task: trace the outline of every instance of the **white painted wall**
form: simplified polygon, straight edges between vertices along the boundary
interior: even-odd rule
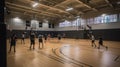
[[[78,30],[78,29],[78,27],[72,27],[74,26],[70,27],[63,27],[55,26],[55,28],[48,28],[48,24],[49,26],[48,22],[44,22],[43,25],[44,26],[40,28],[39,25],[39,21],[33,20],[31,22],[31,27],[35,28],[33,29],[35,30],[48,31],[60,31],[73,30]],[[26,21],[22,19],[18,19],[17,17],[17,19],[13,18],[12,19],[8,19],[6,22],[10,29],[17,30],[25,30],[26,25]],[[115,22],[111,23],[107,23],[99,24],[89,25],[92,26],[93,31],[95,29],[118,29],[119,28],[120,30],[120,22]],[[31,29],[29,26],[27,30],[30,30]],[[81,29],[79,29],[79,30],[83,30]],[[88,28],[87,27],[87,29],[88,29]]]
[[[8,26],[9,24],[9,28],[15,30],[13,29],[18,30],[24,30],[25,29],[25,25],[26,25],[24,20],[20,19],[16,20],[15,18],[11,18],[13,19],[8,19],[6,23],[7,23]]]
[[[10,26],[7,28],[14,30],[25,30],[26,24],[26,20],[20,19],[21,18],[14,19],[16,18],[10,18],[12,19],[7,19],[6,24],[8,25],[6,26]],[[48,26],[48,22],[44,22],[42,27],[39,27],[39,21],[35,20],[31,20],[31,27],[28,27],[27,30],[30,30],[32,26],[33,30],[38,30],[49,31],[53,31],[54,29],[53,28],[49,28]]]

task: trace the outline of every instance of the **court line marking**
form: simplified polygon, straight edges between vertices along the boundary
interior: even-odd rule
[[[118,55],[114,60],[114,61],[119,62],[118,59],[119,61],[120,56]]]
[[[47,54],[41,51],[36,51],[39,53],[40,53],[45,56],[49,58],[59,62],[63,64],[66,63],[65,61],[59,58],[49,54]]]
[[[62,51],[63,47],[61,48],[59,49],[61,50],[59,50],[61,54],[70,59],[78,63],[80,63],[87,66],[92,67],[94,66],[87,64],[83,62],[78,61],[72,58],[65,55]]]
[[[75,63],[75,62],[70,60],[69,58],[69,60],[60,56],[56,53],[56,51],[58,48],[54,49],[52,49],[53,53],[57,56],[69,63],[71,63],[75,65],[77,65],[83,67],[85,67],[83,65]]]

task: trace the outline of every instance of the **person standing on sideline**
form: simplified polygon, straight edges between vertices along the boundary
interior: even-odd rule
[[[16,52],[16,44],[17,38],[15,34],[14,33],[11,37],[10,46],[9,54],[11,51],[12,45],[14,48],[14,52]]]
[[[58,39],[60,42],[61,38],[61,35],[59,33],[58,35]]]
[[[51,36],[52,35],[48,34],[48,42],[50,40]]]
[[[39,46],[40,49],[40,43],[42,43],[42,48],[44,48],[43,41],[43,37],[40,33],[38,36]]]
[[[22,36],[21,45],[22,43],[25,44],[25,40],[24,42],[25,37],[25,33],[22,33]]]
[[[30,43],[31,41],[30,46],[30,51],[31,49],[32,45],[34,50],[35,48],[35,36],[34,32],[31,32],[30,37]]]
[[[93,34],[91,36],[91,41],[92,47],[96,47],[95,40],[95,38]]]
[[[45,42],[46,44],[47,38],[48,37],[47,34],[44,35]]]
[[[104,45],[103,44],[103,39],[100,35],[99,40],[98,44],[99,43],[98,48],[99,50],[101,45],[102,46],[106,48],[107,50],[108,48],[108,47]]]

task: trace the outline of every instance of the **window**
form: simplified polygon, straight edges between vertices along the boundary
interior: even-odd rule
[[[113,22],[117,22],[117,14],[112,14],[114,15],[109,15],[99,16],[94,18],[86,19],[88,25],[89,24],[93,24],[106,23]],[[120,19],[120,15],[119,13],[119,17]]]
[[[65,26],[63,22],[61,23],[59,23],[59,27],[64,27]]]
[[[117,22],[117,14],[113,14],[115,15],[109,15],[109,22]]]
[[[66,27],[71,26],[71,22],[67,21],[66,19],[64,23]]]
[[[113,17],[113,22],[117,22],[117,14],[114,14]]]
[[[85,20],[81,18],[80,25],[85,25]]]
[[[104,18],[104,22],[107,23],[108,23],[110,19],[109,16],[110,15],[106,15]]]
[[[76,26],[76,21],[73,21],[72,24],[72,26]]]
[[[90,18],[89,21],[90,24],[94,24],[94,18]]]

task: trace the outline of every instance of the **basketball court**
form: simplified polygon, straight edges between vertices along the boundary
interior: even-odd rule
[[[16,52],[15,54],[13,51],[11,53],[7,53],[7,66],[10,67],[119,67],[120,65],[120,48],[120,42],[112,41],[106,41],[104,42],[108,47],[107,51],[105,48],[103,48],[99,49],[91,47],[91,41],[86,39],[62,39],[59,43],[56,37],[45,43],[44,44],[44,48],[40,49],[38,47],[38,41],[36,38],[35,50],[30,50],[29,47],[30,44],[29,39],[26,39],[25,42],[27,44],[21,44],[21,40],[17,40]],[[9,49],[9,44],[7,44],[7,49]],[[97,41],[96,42],[97,44]]]
[[[1,52],[5,55],[0,55],[6,58],[1,60],[5,62],[6,62],[6,67],[120,67],[120,0],[5,0],[4,13],[4,18],[0,26],[0,41],[2,42],[1,47]],[[45,45],[42,47],[41,41]],[[2,29],[2,28],[6,28],[7,29]],[[39,44],[40,42],[40,46],[39,48]]]

